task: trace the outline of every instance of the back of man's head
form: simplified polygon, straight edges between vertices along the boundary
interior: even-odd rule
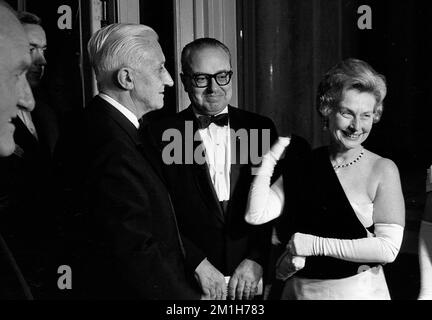
[[[151,28],[147,26],[139,24],[131,24],[119,23],[109,25],[97,31],[91,38],[88,44],[88,51],[91,64],[95,72],[97,81],[99,86],[111,80],[113,73],[123,67],[127,66],[132,67],[137,66],[140,61],[144,58],[146,49],[154,46],[158,39],[157,33]]]

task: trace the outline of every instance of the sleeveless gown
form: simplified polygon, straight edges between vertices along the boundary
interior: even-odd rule
[[[360,204],[350,203],[341,185],[329,159],[327,147],[322,147],[314,150],[305,159],[295,159],[287,157],[281,164],[284,183],[285,203],[284,212],[276,225],[277,234],[283,243],[287,243],[293,233],[300,232],[328,238],[343,239],[357,239],[373,236],[373,223],[372,219],[373,203]],[[382,266],[374,262],[360,263],[323,256],[311,256],[306,258],[305,267],[284,283],[281,299],[306,299],[315,300],[371,299],[375,300],[390,299],[389,293]]]
[[[390,296],[384,274],[382,265],[371,267],[364,265],[360,265],[357,274],[349,277],[338,279],[312,279],[296,277],[287,280],[281,298],[283,300],[390,300]],[[373,203],[359,204],[350,202],[363,227],[369,228],[372,224]]]

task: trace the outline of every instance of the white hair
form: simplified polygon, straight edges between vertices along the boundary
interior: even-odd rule
[[[155,46],[158,40],[158,35],[153,29],[147,26],[139,24],[118,23],[109,25],[97,31],[91,38],[88,43],[88,52],[91,64],[95,72],[98,84],[111,77],[112,73],[123,67],[136,67],[145,56],[145,52],[149,49]]]

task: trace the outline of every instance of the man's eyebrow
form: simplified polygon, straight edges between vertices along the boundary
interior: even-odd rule
[[[340,106],[339,111],[349,112],[352,113],[352,110],[346,107]]]
[[[222,70],[220,70],[216,72],[213,74],[206,73],[200,72],[192,73],[195,75],[213,75],[218,74],[223,72],[227,72],[226,73],[232,70],[228,70],[224,69]]]
[[[36,43],[29,43],[30,45],[31,46],[39,48],[46,48],[47,46],[48,45],[40,46]]]

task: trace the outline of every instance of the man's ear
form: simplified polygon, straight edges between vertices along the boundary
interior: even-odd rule
[[[131,69],[126,67],[124,67],[120,69],[114,74],[114,82],[120,89],[127,90],[132,90],[134,87],[134,76]]]
[[[187,78],[184,73],[180,73],[180,78],[182,82],[184,90],[186,91],[184,92],[188,92],[188,88],[189,84],[187,80]]]

